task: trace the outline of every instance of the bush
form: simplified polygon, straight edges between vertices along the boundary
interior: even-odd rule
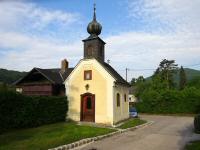
[[[166,89],[160,90],[146,89],[141,95],[142,102],[137,103],[136,105],[137,109],[139,112],[150,113],[169,114],[169,113],[173,114],[174,113],[200,113],[200,89],[196,89],[195,87],[188,87],[183,90],[179,91],[175,89]]]
[[[63,121],[65,120],[68,109],[67,97],[51,97],[45,96],[47,97],[33,96],[31,97],[22,95],[17,93],[5,90],[1,90],[0,93],[0,132],[4,131],[8,129],[17,128],[24,128],[40,126],[40,125],[58,122]]]
[[[196,116],[195,115],[194,121],[194,125],[195,131],[196,133],[200,133],[200,114]]]

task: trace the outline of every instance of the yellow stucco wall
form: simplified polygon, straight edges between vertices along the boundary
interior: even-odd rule
[[[65,82],[66,90],[66,94],[68,98],[69,102],[69,106],[68,117],[69,118],[76,121],[80,121],[81,101],[81,94],[87,93],[88,92],[94,94],[95,94],[95,122],[98,123],[113,125],[113,123],[126,119],[129,115],[128,113],[129,109],[128,104],[128,89],[124,87],[120,86],[115,86],[114,84],[115,80],[101,65],[101,64],[94,59],[89,59],[87,60],[83,59],[85,60],[81,60],[74,70],[70,75]],[[87,70],[92,70],[92,80],[84,80],[84,71]],[[116,105],[116,93],[119,92],[121,96],[121,104],[119,108]],[[126,93],[127,95],[127,102],[124,102],[123,94]],[[90,89],[86,90],[85,85],[89,83],[89,88]]]
[[[114,108],[114,116],[113,120],[114,124],[122,120],[129,118],[129,104],[128,95],[129,91],[128,87],[124,87],[119,85],[116,85],[114,88],[114,96],[113,94],[114,100],[114,104],[113,102]],[[120,95],[120,105],[118,108],[117,103],[117,93],[121,94]],[[126,93],[126,100],[125,102],[124,96]]]
[[[88,92],[94,94],[95,94],[95,122],[99,123],[110,124],[112,124],[111,123],[113,119],[113,107],[112,109],[113,104],[113,100],[112,95],[113,91],[113,84],[114,80],[97,61],[92,59],[93,60],[82,60],[78,65],[67,80],[65,84],[66,86],[66,92],[68,97],[69,103],[69,108],[68,117],[76,121],[80,121],[81,98],[80,95]],[[92,80],[84,80],[84,71],[87,70],[92,70]],[[86,90],[85,85],[89,83],[89,88],[90,89]]]

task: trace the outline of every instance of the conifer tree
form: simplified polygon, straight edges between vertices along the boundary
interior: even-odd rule
[[[186,85],[187,79],[184,68],[181,66],[179,74],[179,86],[180,90],[184,89]]]
[[[154,76],[160,76],[161,79],[163,83],[166,83],[166,88],[170,89],[171,88],[175,86],[174,83],[175,85],[174,81],[173,76],[176,72],[177,70],[177,66],[179,65],[175,64],[175,60],[171,60],[163,59],[160,63],[158,68],[157,69],[154,74]]]

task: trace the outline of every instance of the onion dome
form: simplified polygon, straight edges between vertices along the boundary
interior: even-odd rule
[[[102,28],[101,24],[97,22],[96,17],[96,8],[94,3],[94,12],[93,21],[88,24],[87,31],[89,34],[98,36],[101,32]]]

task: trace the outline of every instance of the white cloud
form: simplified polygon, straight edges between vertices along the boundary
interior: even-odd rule
[[[200,16],[199,18],[200,10],[199,8],[200,4],[200,0],[169,0],[165,1],[161,0],[128,0],[128,7],[129,17],[127,17],[133,21],[129,23],[137,23],[137,20],[142,21],[138,23],[141,25],[141,31],[132,31],[126,33],[122,33],[115,36],[108,37],[107,40],[108,46],[107,51],[107,55],[111,62],[115,67],[119,68],[120,72],[125,76],[125,68],[136,69],[129,72],[129,79],[132,77],[136,77],[140,75],[148,76],[152,74],[154,70],[147,70],[152,68],[156,68],[161,60],[165,58],[168,59],[174,59],[179,65],[190,66],[193,64],[200,64],[200,27]]]
[[[19,1],[0,1],[0,63],[0,67],[3,68],[19,70],[25,70],[27,71],[34,67],[49,68],[55,67],[59,67],[61,59],[67,58],[73,67],[80,58],[80,47],[81,42],[71,41],[69,36],[70,34],[68,31],[68,36],[65,40],[61,37],[58,37],[58,31],[62,34],[66,34],[65,30],[69,28],[75,24],[79,24],[80,19],[80,15],[75,13],[65,12],[58,10],[50,10],[39,6],[34,3],[23,1],[17,0]],[[50,28],[52,24],[54,27]],[[55,31],[50,31],[53,29]],[[73,37],[70,38],[73,39]]]
[[[48,10],[48,9],[37,6],[36,4],[23,1],[1,1],[0,4],[0,14],[1,18],[0,21],[0,25],[1,29],[9,29],[20,30],[28,28],[41,29],[51,24],[59,25],[63,25],[66,26],[78,21],[80,17],[78,14],[60,11],[61,10]]]
[[[135,18],[141,19],[145,21],[145,23],[149,24],[153,24],[158,22],[161,23],[163,29],[165,29],[165,27],[170,27],[174,31],[200,31],[199,27],[200,23],[200,19],[199,17],[200,11],[199,7],[200,5],[200,1],[198,0],[128,0],[128,6],[129,16],[134,19]]]
[[[199,49],[200,45],[198,42],[198,39],[192,38],[192,36],[180,34],[173,35],[171,34],[165,35],[145,33],[128,32],[118,35],[109,37],[104,40],[107,42],[106,49],[106,53],[107,59],[111,59],[111,64],[125,77],[125,67],[132,69],[143,69],[156,68],[161,60],[165,58],[170,59],[175,59],[179,65],[187,65],[199,63],[200,53]],[[55,67],[59,67],[59,61],[65,57],[70,61],[71,66],[75,66],[79,59],[82,58],[83,49],[81,41],[77,41],[73,43],[64,43],[57,40],[52,40],[34,37],[29,36],[11,32],[12,33],[0,33],[0,44],[11,49],[18,48],[18,51],[11,51],[6,53],[4,59],[1,59],[0,67],[5,67],[9,69],[24,70],[29,70],[33,67],[50,68]],[[135,70],[130,72],[129,73],[129,77],[143,75],[147,76],[151,74],[154,70],[143,70],[139,71]]]
[[[142,70],[147,69],[156,68],[162,59],[175,59],[178,64],[186,66],[194,64],[200,63],[200,19],[198,16],[200,9],[198,8],[199,4],[199,0],[188,1],[190,0],[170,0],[166,1],[156,0],[143,0],[137,1],[133,0],[129,0],[129,17],[142,19],[146,24],[146,28],[156,22],[160,22],[160,28],[159,32],[132,31],[110,36],[105,38],[106,44],[106,59],[111,59],[111,65],[125,77],[125,68],[127,67],[131,69],[142,69],[139,71],[137,70],[129,72],[129,79],[141,75],[147,76],[152,74],[153,70]],[[37,27],[42,28],[52,23],[67,25],[77,21],[76,13],[74,14],[58,11],[51,11],[37,6],[31,3],[17,2],[16,1],[9,4],[6,2],[1,2],[0,9],[0,16],[5,16],[0,19],[0,48],[10,49],[6,53],[2,52],[3,56],[0,60],[0,67],[18,70],[29,70],[33,67],[50,68],[55,67],[59,67],[60,60],[66,57],[70,62],[71,66],[75,66],[81,57],[82,59],[83,49],[81,39],[70,42],[64,42],[63,39],[39,36],[21,32],[25,27],[28,19],[32,29]],[[171,28],[171,32],[162,25],[165,25]]]
[[[71,66],[75,66],[78,61],[81,57],[82,52],[81,49],[81,41],[68,44],[70,43],[65,43],[55,40],[46,40],[42,38],[34,37],[32,37],[25,35],[13,32],[7,33],[0,32],[0,45],[4,46],[5,48],[9,47],[9,49],[15,49],[15,51],[7,51],[3,58],[0,61],[0,68],[5,68],[19,70],[27,70],[25,71],[32,69],[33,67],[50,68],[54,67],[56,68],[60,67],[60,62],[63,58],[67,58],[69,61]],[[17,52],[16,50],[17,47]]]
[[[119,35],[106,38],[106,42],[108,43],[106,53],[107,51],[107,59],[111,59],[111,64],[121,71],[119,72],[125,76],[125,67],[132,69],[129,73],[130,79],[132,76],[136,77],[140,75],[148,76],[152,74],[154,70],[147,70],[150,69],[156,69],[160,61],[165,58],[168,59],[174,59],[179,65],[188,66],[194,64],[200,63],[199,59],[200,57],[200,44],[198,39],[189,34],[175,33],[177,34],[167,34],[145,33],[127,32],[129,33],[123,33]]]

